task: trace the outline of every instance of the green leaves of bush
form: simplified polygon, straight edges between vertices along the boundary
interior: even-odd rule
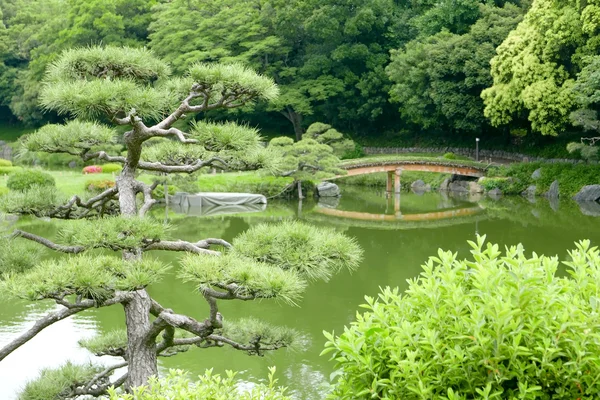
[[[503,254],[497,245],[487,244],[481,236],[476,243],[471,242],[472,258],[459,261],[454,253],[441,251],[426,262],[420,277],[409,282],[409,288],[403,296],[398,289],[384,288],[377,299],[366,297],[365,313],[357,315],[357,320],[338,337],[325,333],[328,340],[324,354],[329,353],[336,362],[338,379],[331,398],[342,399],[388,398],[399,399],[517,399],[557,399],[596,398],[600,395],[600,387],[597,380],[600,375],[600,318],[597,286],[600,281],[600,252],[587,241],[581,242],[570,254],[571,261],[565,263],[570,269],[570,277],[557,277],[558,259],[533,254],[529,258],[521,245],[508,248]]]
[[[141,387],[134,389],[132,394],[121,394],[114,390],[109,390],[110,400],[178,400],[201,399],[238,400],[292,400],[285,393],[287,389],[276,386],[278,381],[274,378],[275,368],[270,368],[269,380],[267,384],[262,383],[254,385],[250,391],[243,391],[239,389],[235,379],[236,374],[228,370],[225,378],[217,374],[213,374],[211,370],[207,370],[204,375],[199,376],[198,382],[193,382],[183,370],[173,370],[164,378],[151,378],[147,387]]]
[[[19,191],[27,191],[35,186],[44,187],[54,187],[56,184],[54,178],[49,174],[36,170],[25,170],[11,174],[7,182],[7,186],[10,190]]]

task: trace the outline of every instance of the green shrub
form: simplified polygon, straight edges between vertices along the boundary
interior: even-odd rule
[[[25,191],[35,186],[49,187],[54,187],[56,184],[54,178],[48,174],[38,170],[22,170],[11,174],[7,182],[7,186],[10,190],[21,191]]]
[[[549,163],[534,162],[532,163],[516,163],[506,166],[491,168],[488,172],[488,177],[509,177],[513,178],[504,192],[507,194],[518,194],[524,191],[528,186],[533,184],[537,186],[538,193],[542,193],[547,191],[554,180],[559,181],[559,187],[560,195],[564,197],[573,197],[584,185],[600,184],[600,165],[596,164]],[[533,180],[531,176],[538,167],[541,171],[541,177],[537,180]]]
[[[53,186],[35,186],[25,191],[10,191],[6,194],[0,197],[0,211],[8,213],[21,214],[34,214],[38,216],[43,216],[54,210],[59,205],[64,203],[67,199]]]
[[[78,365],[68,362],[58,368],[54,369],[43,369],[38,378],[27,383],[19,395],[19,400],[47,400],[64,398],[64,393],[69,393],[73,387],[81,386],[91,379],[103,369],[103,367],[93,366],[89,364]]]
[[[357,320],[338,337],[325,333],[328,340],[324,353],[330,353],[337,364],[337,380],[331,397],[338,399],[435,399],[456,400],[479,399],[600,399],[600,327],[598,289],[600,278],[600,252],[587,241],[580,242],[569,254],[568,274],[558,273],[559,263],[557,257],[526,256],[522,245],[510,247],[502,255],[498,245],[484,244],[484,237],[479,237],[476,243],[470,242],[472,259],[459,261],[456,253],[440,251],[425,264],[420,277],[410,281],[408,290],[402,295],[398,289],[384,288],[377,299],[366,297],[365,313],[357,315]]]
[[[142,387],[134,389],[132,394],[125,394],[119,393],[113,389],[109,390],[110,400],[177,400],[200,399],[239,400],[292,400],[285,394],[286,388],[276,387],[277,381],[274,377],[275,369],[271,367],[268,384],[261,383],[252,386],[251,390],[243,390],[238,387],[235,378],[235,374],[228,370],[226,378],[217,374],[213,374],[211,370],[207,370],[204,375],[199,376],[199,382],[192,382],[188,376],[181,370],[171,370],[167,376],[161,379],[151,378],[148,387]]]
[[[154,190],[152,194],[153,198],[159,200],[164,199],[165,195],[164,190],[164,185],[160,184],[154,189]],[[169,195],[173,195],[178,191],[176,186],[172,185],[168,185],[168,193]]]
[[[504,177],[485,177],[479,182],[486,191],[489,191],[495,189],[500,189],[505,193],[510,192],[510,186],[512,182],[512,179]]]
[[[0,167],[9,167],[13,166],[12,162],[10,160],[2,159],[0,157]]]
[[[122,169],[122,165],[113,163],[109,163],[101,165],[102,171],[104,173],[120,173]]]
[[[9,193],[9,189],[5,187],[0,187],[0,197]]]
[[[0,175],[8,175],[18,171],[21,171],[22,169],[23,168],[12,166],[8,166],[4,167],[0,166]]]
[[[99,193],[105,191],[105,190],[110,188],[115,187],[116,183],[114,181],[106,179],[104,180],[89,180],[85,182],[84,186],[84,190],[94,193]]]
[[[453,160],[457,159],[457,157],[454,153],[450,152],[443,154],[443,158],[451,160]]]

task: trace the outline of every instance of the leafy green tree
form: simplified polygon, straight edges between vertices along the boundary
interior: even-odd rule
[[[403,294],[396,288],[384,288],[377,298],[366,297],[365,311],[338,336],[325,333],[328,340],[325,350],[337,364],[335,389],[329,398],[342,399],[440,399],[455,400],[478,399],[593,399],[600,395],[597,379],[600,373],[600,333],[591,327],[597,326],[597,283],[600,278],[600,251],[588,241],[578,243],[565,262],[569,274],[559,273],[560,263],[557,257],[527,256],[522,245],[508,247],[503,253],[496,244],[484,243],[485,237],[479,237],[476,243],[470,241],[472,257],[461,261],[454,252],[440,250],[423,265],[423,272],[409,283],[409,287]]]
[[[424,129],[444,129],[452,131],[475,132],[479,133],[489,128],[483,113],[484,106],[480,95],[482,90],[490,85],[492,81],[489,70],[489,62],[495,54],[495,49],[522,18],[523,10],[508,3],[505,7],[479,6],[481,17],[472,25],[467,33],[460,35],[451,33],[446,30],[431,36],[409,42],[404,49],[392,51],[392,61],[386,70],[394,84],[390,92],[392,101],[398,103],[400,112],[404,118]]]
[[[35,325],[0,349],[0,361],[52,324],[84,310],[117,305],[123,306],[126,328],[80,342],[94,354],[121,357],[122,361],[106,368],[88,366],[84,369],[70,367],[43,373],[38,382],[37,399],[69,398],[81,395],[99,396],[106,393],[109,387],[124,385],[127,390],[147,383],[150,377],[157,375],[157,357],[175,355],[193,345],[202,348],[227,346],[255,355],[295,344],[297,336],[294,330],[268,326],[256,318],[228,322],[219,311],[220,301],[277,298],[295,305],[310,281],[327,278],[340,269],[357,267],[362,252],[353,240],[343,235],[297,223],[256,226],[234,239],[232,243],[216,238],[188,242],[171,238],[163,224],[145,216],[156,202],[152,194],[157,184],[148,185],[137,179],[139,173],[149,171],[167,174],[190,173],[208,167],[231,168],[266,166],[275,157],[263,146],[256,130],[230,124],[200,123],[184,127],[174,126],[186,114],[194,114],[213,109],[241,107],[249,102],[276,98],[278,90],[273,81],[239,65],[193,64],[183,76],[171,76],[168,65],[145,49],[108,46],[65,51],[48,70],[41,95],[43,107],[77,119],[62,125],[47,125],[25,139],[23,144],[30,150],[75,154],[86,160],[104,160],[124,165],[115,186],[84,200],[76,195],[66,202],[59,203],[53,188],[35,187],[28,192],[11,192],[2,198],[2,203],[20,211],[64,219],[76,219],[59,225],[59,244],[21,229],[14,232],[7,251],[26,239],[68,256],[40,261],[21,274],[11,273],[0,284],[2,295],[34,301],[49,300],[62,306],[39,319]],[[145,287],[160,280],[169,267],[148,254],[157,250],[183,253],[178,277],[195,284],[198,292],[207,304],[208,314],[204,322],[179,313],[153,300]],[[117,139],[126,145],[126,154],[113,154],[101,149],[104,143],[110,147]],[[126,129],[122,134],[95,121],[100,117]],[[127,372],[110,383],[109,377],[114,370],[126,366]],[[93,249],[105,249],[103,255],[94,254]]]
[[[303,199],[302,186],[302,181],[318,179],[338,175],[345,174],[345,171],[339,168],[340,159],[336,156],[332,147],[326,144],[311,138],[305,137],[296,143],[292,138],[285,137],[271,139],[268,148],[272,149],[282,157],[281,169],[280,176],[292,176],[297,187],[299,199]]]
[[[44,115],[39,106],[40,83],[47,67],[65,49],[76,46],[87,46],[101,43],[117,45],[145,45],[151,8],[157,1],[131,0],[69,0],[65,1],[59,0],[38,1],[34,0],[3,0],[0,6],[5,12],[4,18],[8,39],[8,50],[0,58],[8,68],[0,69],[0,104],[7,106],[18,119],[28,125],[38,125],[47,120],[58,120],[55,114]]]
[[[175,60],[176,68],[186,68],[190,63],[201,61],[244,62],[266,75],[272,77],[281,89],[281,95],[266,109],[281,113],[292,124],[297,140],[301,140],[307,117],[316,120],[325,120],[346,128],[357,128],[389,117],[393,111],[387,101],[389,81],[383,69],[389,60],[389,50],[398,46],[397,36],[405,34],[398,23],[397,6],[393,0],[343,1],[256,0],[242,2],[231,0],[200,1],[196,0],[177,0],[156,6],[150,45],[159,55]],[[178,26],[177,30],[172,29],[173,24]]]
[[[497,49],[497,55],[491,61],[493,85],[481,93],[486,106],[485,114],[494,126],[506,125],[521,119],[528,119],[531,125],[531,129],[544,135],[557,135],[564,130],[569,121],[569,116],[575,105],[573,88],[576,75],[582,67],[582,60],[588,55],[596,55],[599,48],[597,5],[590,3],[581,4],[572,0],[551,1],[547,0],[534,0],[524,19]]]

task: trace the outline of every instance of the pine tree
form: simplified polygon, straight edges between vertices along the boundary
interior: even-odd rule
[[[122,164],[123,169],[116,179],[116,186],[90,198],[75,196],[63,203],[53,187],[35,187],[25,192],[12,192],[2,197],[2,206],[6,211],[67,220],[59,223],[60,244],[23,230],[15,230],[2,244],[8,254],[16,254],[22,246],[31,246],[33,241],[66,256],[39,261],[32,256],[17,264],[14,257],[0,257],[0,270],[5,272],[0,288],[0,293],[15,298],[53,301],[62,307],[38,320],[34,326],[0,350],[0,361],[51,324],[88,309],[121,305],[125,313],[125,329],[80,343],[95,354],[121,357],[123,361],[108,368],[65,366],[53,372],[44,372],[42,379],[64,383],[49,396],[106,395],[109,385],[123,386],[128,390],[147,383],[149,378],[157,374],[157,357],[179,353],[194,345],[201,348],[227,346],[255,355],[288,346],[296,340],[293,330],[268,326],[256,318],[235,322],[226,320],[219,311],[219,302],[229,300],[279,299],[292,305],[298,302],[308,282],[329,277],[342,268],[356,268],[362,253],[353,240],[341,234],[293,222],[255,226],[229,243],[221,239],[211,238],[188,242],[169,237],[168,228],[146,214],[157,203],[152,194],[158,182],[148,185],[138,178],[143,171],[163,174],[190,173],[211,167],[229,169],[268,167],[276,159],[271,148],[262,146],[258,131],[245,126],[204,122],[186,123],[190,116],[210,110],[235,108],[256,101],[271,101],[279,92],[273,82],[240,65],[193,64],[183,76],[171,77],[168,65],[145,49],[106,47],[92,47],[65,51],[48,70],[41,94],[43,108],[74,118],[62,125],[47,125],[25,139],[23,144],[28,150],[77,155],[84,160],[98,160]],[[193,282],[208,305],[209,313],[204,322],[179,313],[151,298],[145,287],[160,280],[168,267],[148,254],[158,250],[183,253],[177,273],[182,280]],[[126,366],[128,372],[111,382],[108,378],[114,370]],[[110,153],[120,144],[126,149],[121,153]],[[93,249],[103,249],[101,256]]]

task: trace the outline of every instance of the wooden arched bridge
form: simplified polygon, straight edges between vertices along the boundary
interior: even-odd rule
[[[394,189],[395,193],[400,193],[400,178],[403,171],[417,171],[449,174],[472,177],[483,177],[489,165],[481,163],[467,161],[432,159],[424,159],[420,160],[412,159],[401,159],[395,160],[391,159],[379,160],[375,159],[368,160],[364,159],[351,160],[341,165],[341,168],[347,171],[347,175],[339,175],[325,180],[332,180],[350,176],[356,176],[375,173],[387,172],[387,191],[392,192],[392,179],[394,182]]]

